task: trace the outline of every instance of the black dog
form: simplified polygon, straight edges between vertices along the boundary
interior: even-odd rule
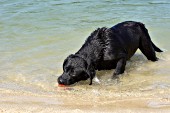
[[[114,73],[113,76],[114,77],[120,74],[124,73],[126,62],[126,61],[132,57],[138,48],[142,51],[142,53],[146,56],[148,60],[155,61],[159,60],[156,56],[155,51],[159,52],[163,52],[159,48],[155,46],[153,42],[151,40],[147,30],[144,25],[144,24],[137,22],[130,21],[126,21],[118,24],[110,28],[99,28],[92,33],[87,39],[84,44],[77,53],[71,55],[66,58],[63,64],[63,74],[58,78],[58,82],[59,84],[68,85],[73,84],[76,82],[90,78],[90,86],[92,83],[92,79],[94,78],[95,74],[95,70],[105,70],[112,69],[116,68]]]

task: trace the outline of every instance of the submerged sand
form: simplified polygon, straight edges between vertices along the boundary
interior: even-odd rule
[[[1,82],[0,95],[0,113],[62,113],[170,113],[170,80],[169,75],[170,71],[170,65],[169,54],[165,58],[161,58],[158,62],[152,62],[145,60],[134,60],[140,58],[140,56],[133,57],[133,59],[127,63],[127,68],[125,74],[118,80],[111,80],[110,77],[114,70],[109,71],[105,71],[97,72],[97,78],[95,78],[92,86],[88,85],[89,81],[81,82],[73,86],[67,87],[59,87],[51,84],[51,88],[41,87],[29,87],[23,83],[19,86],[19,83],[12,87],[6,88],[5,86],[11,85],[6,83]]]

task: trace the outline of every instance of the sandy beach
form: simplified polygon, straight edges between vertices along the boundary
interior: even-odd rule
[[[97,96],[95,97],[86,95],[77,95],[72,93],[68,93],[61,96],[47,95],[39,95],[31,93],[20,92],[16,92],[11,90],[5,90],[1,89],[0,98],[0,113],[48,113],[46,112],[55,113],[88,113],[140,113],[169,113],[170,111],[170,98],[168,94],[166,93],[170,91],[165,91],[161,90],[156,92],[155,91],[156,95],[152,92],[145,91],[142,93],[136,93],[132,92],[130,93],[126,92],[122,92],[120,97],[120,93],[115,94],[115,96],[105,99],[104,98],[104,97]],[[78,97],[81,96],[81,98]]]

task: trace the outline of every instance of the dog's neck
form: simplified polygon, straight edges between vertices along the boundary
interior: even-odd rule
[[[86,61],[92,63],[93,66],[96,67],[97,63],[102,57],[100,53],[96,51],[101,51],[102,53],[102,48],[98,48],[89,50],[85,50],[89,48],[83,48],[81,49],[76,53],[74,54],[80,56],[82,58]],[[90,44],[89,46],[91,46]],[[92,48],[94,48],[93,46]],[[101,50],[98,50],[99,49]]]
[[[76,53],[75,54],[75,55],[81,58],[85,61],[86,61],[88,65],[90,65],[88,64],[93,62],[91,58],[89,58],[89,56],[87,54],[83,53],[84,54]]]
[[[86,41],[82,46],[78,52],[74,54],[77,54],[83,58],[85,59],[92,60],[90,61],[96,64],[99,60],[101,60],[103,56],[102,55],[104,54],[102,54],[104,50],[105,45],[103,44],[105,44],[104,39],[105,41],[104,36],[101,35],[103,34],[99,32],[103,32],[103,29],[105,30],[106,28],[102,28],[100,29],[99,29],[95,31],[88,37]]]

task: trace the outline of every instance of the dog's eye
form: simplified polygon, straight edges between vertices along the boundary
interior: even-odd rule
[[[70,69],[70,67],[66,67],[65,70],[67,73]]]
[[[70,67],[66,67],[65,70],[65,72],[69,72],[70,74],[74,73],[74,69]]]
[[[70,73],[74,73],[74,70],[72,69],[70,69]]]

